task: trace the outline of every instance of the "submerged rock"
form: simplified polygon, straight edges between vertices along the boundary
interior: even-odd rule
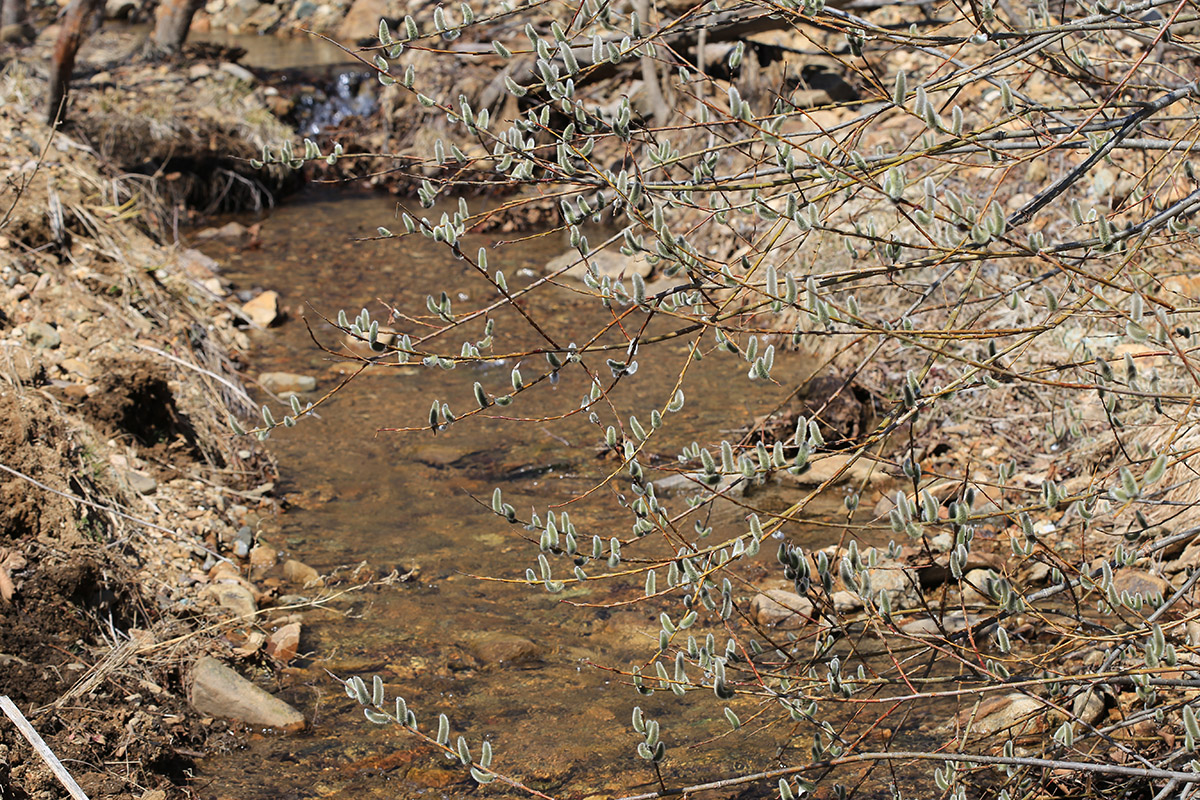
[[[269,727],[291,732],[303,729],[305,722],[303,715],[292,706],[255,685],[215,658],[205,656],[193,665],[189,690],[189,702],[201,715],[231,719],[257,726]]]
[[[468,651],[483,665],[522,664],[536,663],[541,660],[542,651],[540,647],[530,640],[517,635],[495,632],[488,632],[474,639],[467,644]]]

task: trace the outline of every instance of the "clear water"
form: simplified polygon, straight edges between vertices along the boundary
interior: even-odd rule
[[[472,418],[441,433],[378,433],[378,428],[426,425],[432,397],[464,411],[473,407],[471,385],[478,380],[494,395],[508,391],[509,365],[446,370],[397,367],[372,369],[338,394],[317,419],[280,431],[270,440],[292,508],[266,527],[269,542],[324,572],[365,563],[377,574],[420,566],[419,581],[343,595],[325,609],[305,612],[302,649],[311,655],[286,672],[276,689],[305,712],[312,725],[303,735],[254,737],[247,749],[205,759],[195,784],[201,797],[453,797],[478,793],[462,769],[395,728],[370,725],[333,676],[380,674],[392,694],[405,696],[428,731],[442,711],[477,750],[481,737],[493,741],[496,768],[558,797],[621,796],[657,786],[652,770],[638,757],[629,714],[636,703],[661,722],[669,751],[662,773],[668,784],[687,784],[770,768],[792,747],[803,761],[809,741],[787,725],[747,725],[733,734],[709,689],[680,701],[668,692],[642,698],[606,667],[627,670],[653,655],[663,602],[596,608],[642,596],[642,580],[592,581],[562,595],[469,577],[469,573],[519,579],[536,558],[536,535],[502,522],[488,507],[496,485],[521,514],[566,504],[586,543],[592,534],[628,536],[630,520],[607,487],[584,502],[571,503],[615,468],[613,460],[598,458],[602,434],[581,415],[549,424]],[[263,223],[261,248],[218,252],[236,284],[276,289],[293,317],[281,327],[254,335],[254,369],[315,374],[321,391],[332,389],[354,366],[317,348],[299,314],[303,313],[317,339],[336,350],[341,343],[325,319],[366,307],[382,318],[380,299],[427,321],[426,295],[450,290],[456,312],[481,306],[492,299],[483,281],[429,240],[352,242],[382,225],[397,229],[395,202],[381,197],[312,193],[278,209]],[[743,428],[787,397],[782,388],[750,388],[741,359],[713,355],[689,372],[686,406],[654,446],[668,468],[679,446],[716,431]],[[646,417],[668,397],[685,350],[680,343],[645,351],[641,369],[612,395],[620,415]],[[569,290],[549,287],[528,308],[561,341],[579,340],[606,321],[599,310]],[[589,384],[577,368],[565,370],[557,386],[542,384],[505,411],[517,416],[559,415],[577,407]],[[471,654],[471,642],[488,631],[515,634],[536,642],[543,656],[537,664],[480,666]],[[521,268],[538,269],[567,248],[559,233],[508,246],[490,259],[517,287]],[[512,311],[497,314],[497,350],[516,351],[539,341]],[[794,355],[780,354],[774,371],[786,386],[804,376],[810,366]],[[834,542],[842,530],[799,526],[788,535],[809,546]],[[743,524],[739,508],[727,503],[713,514],[716,536]],[[456,353],[463,338],[478,338],[482,325],[444,340],[443,349]],[[760,786],[719,796],[768,796],[771,786]],[[764,576],[773,570],[773,546],[760,555]],[[734,703],[743,720],[755,715],[754,702]],[[528,377],[541,371],[543,358],[526,358]],[[467,252],[495,239],[468,236]],[[494,785],[482,791],[504,797],[510,791]],[[625,327],[641,325],[641,314],[628,318]],[[624,342],[617,331],[604,341]]]

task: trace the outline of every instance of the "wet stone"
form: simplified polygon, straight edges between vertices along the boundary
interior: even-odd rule
[[[322,580],[318,572],[313,567],[293,559],[285,562],[283,566],[283,576],[288,582],[302,586],[312,585],[317,586],[322,585]]]
[[[235,671],[213,657],[203,657],[196,662],[192,670],[189,701],[199,713],[207,716],[232,719],[252,725],[273,728],[291,732],[301,730],[305,724],[303,715],[293,707],[250,682]]]
[[[468,643],[467,647],[471,654],[484,666],[516,664],[532,664],[541,660],[541,648],[529,639],[511,634],[493,632],[484,634]]]
[[[286,663],[295,658],[299,650],[301,631],[301,625],[298,621],[281,626],[267,638],[266,649],[267,654],[276,660]]]
[[[288,393],[305,393],[315,390],[317,382],[315,377],[283,372],[270,372],[259,375],[259,383],[268,391],[279,394]]]
[[[243,305],[242,310],[256,325],[264,328],[269,327],[281,319],[279,307],[279,295],[273,291],[267,291],[258,295]]]

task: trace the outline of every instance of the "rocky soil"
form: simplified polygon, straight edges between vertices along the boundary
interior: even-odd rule
[[[230,153],[253,153],[268,136],[289,135],[263,102],[270,95],[227,61],[195,62],[184,76],[163,67],[126,65],[91,73],[105,59],[103,38],[93,43],[75,99],[74,125],[53,135],[41,121],[39,63],[11,61],[0,78],[0,169],[5,187],[0,212],[0,653],[1,691],[11,697],[91,798],[182,797],[193,759],[216,748],[233,746],[245,725],[292,731],[304,725],[302,713],[273,695],[278,673],[302,651],[303,607],[325,584],[316,571],[272,546],[274,467],[269,455],[253,438],[233,436],[226,415],[257,413],[240,377],[251,328],[272,323],[269,304],[253,292],[237,295],[214,260],[167,238],[180,219],[205,211],[196,201],[222,194],[233,205],[280,187],[262,180],[240,197],[221,186],[239,181]],[[12,725],[0,720],[0,796],[48,799],[64,795],[58,781]],[[173,97],[169,127],[160,118],[167,96]]]

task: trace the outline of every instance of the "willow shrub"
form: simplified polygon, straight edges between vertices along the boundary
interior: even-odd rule
[[[922,779],[893,791],[1008,797],[1082,791],[1188,794],[1200,776],[1192,754],[1200,731],[1187,694],[1195,654],[1187,634],[1194,571],[1180,552],[1196,532],[1195,495],[1195,227],[1200,191],[1189,159],[1198,135],[1193,7],[1185,3],[943,3],[855,10],[812,0],[691,5],[668,11],[587,0],[578,5],[437,9],[430,21],[381,22],[378,45],[359,53],[394,95],[438,134],[429,152],[415,153],[416,201],[384,238],[430,237],[474,269],[473,307],[454,305],[452,288],[425,301],[422,331],[392,329],[369,311],[337,317],[337,327],[375,348],[364,369],[406,363],[437,370],[492,360],[498,331],[491,313],[547,288],[561,275],[519,283],[460,242],[497,212],[476,194],[481,181],[509,194],[510,210],[549,198],[583,273],[583,295],[625,321],[626,347],[614,350],[582,328],[564,345],[517,309],[542,342],[500,388],[476,383],[470,396],[432,399],[424,431],[498,422],[562,372],[584,373],[591,389],[578,404],[618,466],[607,479],[626,492],[629,529],[601,536],[579,529],[566,512],[520,513],[497,488],[492,505],[498,523],[525,527],[538,541],[523,575],[531,591],[558,592],[580,581],[633,581],[654,603],[668,603],[656,646],[624,673],[632,692],[674,692],[682,703],[712,703],[735,730],[741,700],[760,724],[781,719],[811,751],[770,773],[726,776],[722,786],[759,782],[785,798],[806,793],[837,765],[922,766]],[[816,415],[746,427],[745,436],[712,435],[681,450],[673,467],[650,464],[646,456],[693,391],[686,365],[653,405],[622,416],[607,398],[660,348],[685,346],[688,358],[744,359],[744,393],[769,383],[800,391],[811,375],[783,374],[774,361],[788,348],[804,349],[826,371],[873,393],[882,411],[860,431]],[[493,772],[490,747],[452,738],[447,718],[427,733],[407,705],[353,677],[346,685],[372,722],[401,724],[460,760],[479,783],[514,778]],[[828,488],[844,479],[846,545],[810,553],[778,534]],[[794,591],[802,625],[772,629],[745,575],[760,548]],[[963,708],[932,745],[908,753],[860,732],[903,727],[910,714],[946,698]],[[741,489],[812,469],[835,457],[837,469],[784,510],[760,508]],[[263,152],[263,164],[349,158],[309,141]],[[634,713],[637,753],[655,766],[667,753],[657,721]],[[734,494],[749,510],[742,526],[713,530],[704,520],[713,501]],[[656,278],[598,268],[602,250],[652,264]],[[463,58],[491,79],[488,91],[460,95],[454,76]],[[814,90],[802,67],[816,53],[839,89]],[[687,491],[666,499],[654,482],[672,471],[685,476]],[[258,436],[309,412],[297,403],[279,423],[267,408]],[[860,547],[859,532],[890,543]],[[882,499],[871,475],[888,477]]]

